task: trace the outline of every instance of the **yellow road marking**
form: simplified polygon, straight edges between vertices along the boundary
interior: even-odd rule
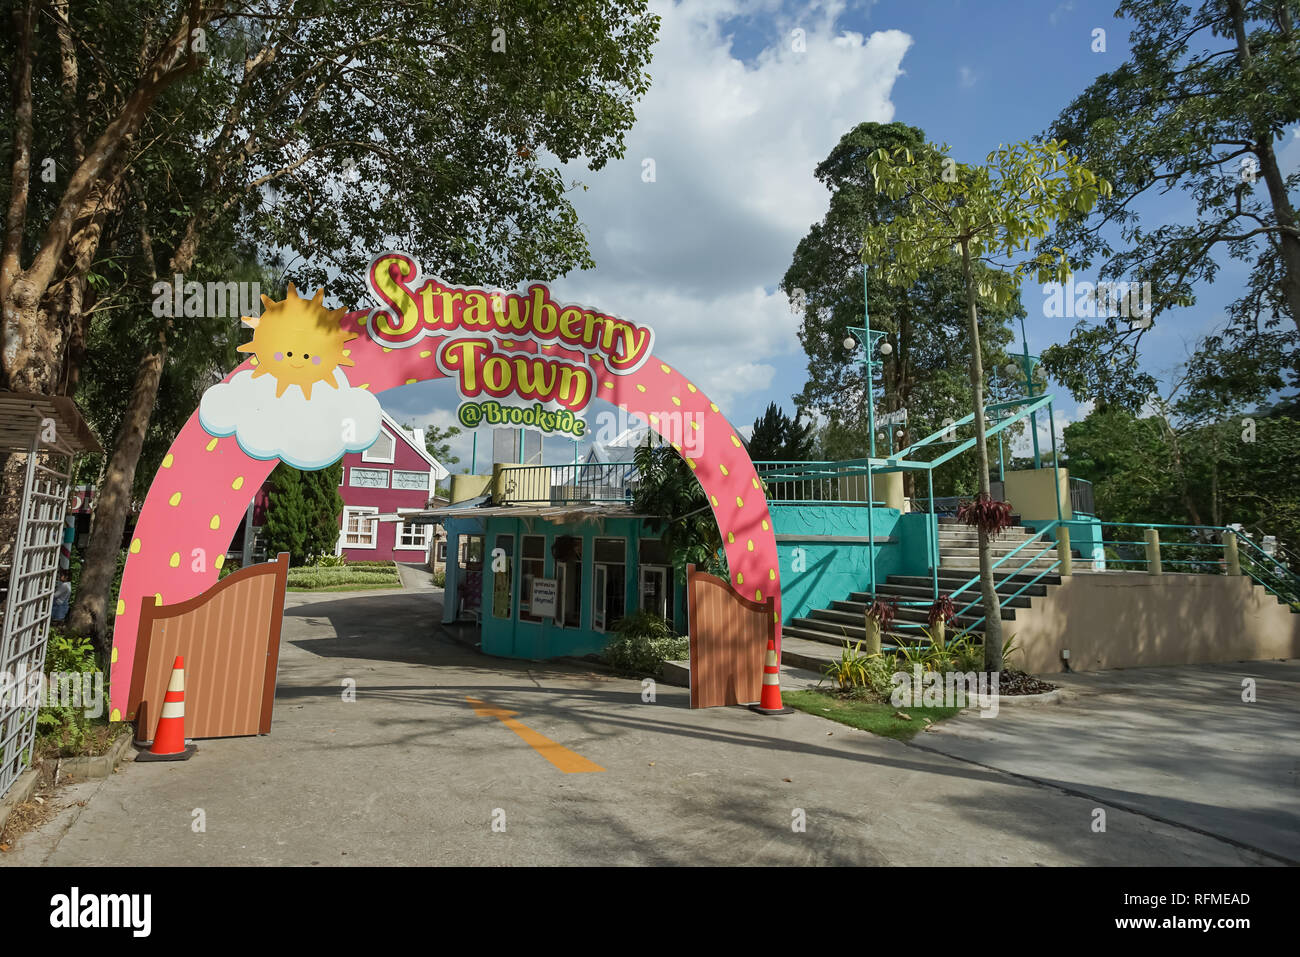
[[[518,712],[492,706],[478,699],[467,696],[466,700],[472,705],[476,714],[485,717],[495,717],[562,772],[567,773],[604,772],[605,769],[513,719]]]

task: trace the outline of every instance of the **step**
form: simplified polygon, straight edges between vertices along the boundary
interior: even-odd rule
[[[933,580],[928,576],[909,576],[889,575],[884,585],[878,586],[878,590],[895,587],[920,589],[925,594],[921,597],[933,596]],[[1055,574],[1047,574],[1035,584],[1029,586],[1022,592],[1022,596],[1036,596],[1041,597],[1047,595],[1047,585],[1060,584],[1060,576]],[[941,571],[939,578],[939,591],[946,593],[962,586],[974,576],[962,574],[958,575],[946,575]],[[1010,594],[1029,582],[1035,576],[1029,575],[1018,575],[1003,584],[1001,576],[997,578],[997,590],[999,594]],[[863,592],[855,592],[850,597],[854,599],[867,594]]]
[[[834,657],[838,659],[840,651],[846,642],[851,645],[866,639],[862,628],[858,628],[855,633],[850,629],[848,635],[818,627],[819,623],[810,619],[794,619],[782,627],[783,644],[787,636],[792,636],[804,641],[815,642],[835,649]],[[882,650],[893,650],[900,644],[914,644],[920,641],[925,641],[925,637],[918,630],[898,631],[889,630],[882,637]],[[978,637],[979,631],[973,633]]]
[[[833,631],[838,628],[853,629],[860,631],[864,629],[863,617],[861,613],[832,608],[822,608],[811,611],[807,617],[812,620],[823,623],[827,631]],[[897,609],[896,621],[926,624],[929,608],[920,606],[904,606]],[[972,623],[983,616],[981,606],[977,603],[971,610],[957,617],[955,624],[961,627]],[[1001,610],[1001,619],[1006,620],[1015,620],[1015,611],[1013,607],[1003,606]],[[963,595],[953,602],[959,610],[976,597],[967,598]]]
[[[931,601],[933,597],[933,589],[932,584],[910,586],[904,585],[892,585],[887,583],[877,587],[877,597],[894,598],[904,601]],[[860,610],[863,614],[868,603],[874,599],[866,592],[853,592],[846,600],[833,602],[831,606],[845,610]],[[1011,604],[1015,607],[1031,607],[1030,594],[1022,594],[1013,599],[1003,598],[1003,604]],[[971,587],[957,597],[963,601],[978,600],[982,605],[981,593],[979,587]],[[1009,587],[1004,590],[1009,593],[1015,589]]]
[[[993,570],[995,577],[1001,580],[1005,569],[1008,573],[1011,569],[1030,568],[1040,571],[1052,568],[1057,559],[1042,558],[1031,562],[1009,562]],[[979,570],[979,560],[977,556],[966,557],[962,556],[955,557],[941,556],[942,567],[951,570],[970,570],[976,574]]]

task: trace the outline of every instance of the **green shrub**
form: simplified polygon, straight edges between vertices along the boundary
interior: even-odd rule
[[[316,563],[318,567],[339,567],[348,564],[347,558],[342,555],[333,555],[327,554],[319,557]]]
[[[689,639],[676,634],[669,623],[658,616],[643,610],[638,610],[616,622],[611,629],[612,635],[603,653],[604,660],[619,672],[640,676],[646,675],[661,676],[664,662],[686,658],[689,654]]]
[[[841,659],[827,664],[823,669],[825,676],[836,682],[842,692],[857,692],[856,696],[886,701],[892,688],[892,676],[898,669],[894,655],[861,654],[861,641],[852,647],[846,642],[842,650]]]
[[[88,715],[89,702],[85,702],[82,708],[67,703],[40,707],[37,716],[37,733],[48,746],[62,753],[75,753],[80,750],[93,721]],[[47,647],[44,674],[94,675],[100,672],[92,640],[52,629]],[[85,679],[79,679],[81,690],[86,691]]]
[[[446,572],[444,568],[443,570],[436,570],[432,572],[432,578],[433,584],[437,587],[446,587]]]

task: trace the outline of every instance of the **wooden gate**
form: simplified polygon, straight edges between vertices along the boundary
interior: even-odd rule
[[[743,597],[727,582],[690,566],[687,573],[690,644],[690,692],[692,709],[750,703],[760,700],[763,667],[768,640],[776,635],[774,598],[769,597],[760,603]]]
[[[153,735],[176,655],[185,657],[185,734],[192,739],[269,733],[271,726],[289,554],[281,553],[275,561],[246,567],[229,575],[200,595],[173,605],[156,605],[151,598],[143,598],[126,718],[136,720],[138,740],[149,740]]]

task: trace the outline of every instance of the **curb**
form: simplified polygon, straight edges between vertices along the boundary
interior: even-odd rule
[[[19,776],[13,785],[0,801],[0,832],[2,832],[13,809],[19,805],[30,800],[37,787],[40,776],[40,771],[34,768],[30,768]]]
[[[1029,695],[998,695],[989,697],[996,702],[999,708],[1011,706],[1025,706],[1057,704],[1063,700],[1064,694],[1064,689],[1059,687],[1051,691]]]
[[[132,734],[123,732],[106,754],[91,756],[78,756],[56,759],[54,783],[74,783],[99,778],[108,778],[124,760],[126,752],[132,745]]]

